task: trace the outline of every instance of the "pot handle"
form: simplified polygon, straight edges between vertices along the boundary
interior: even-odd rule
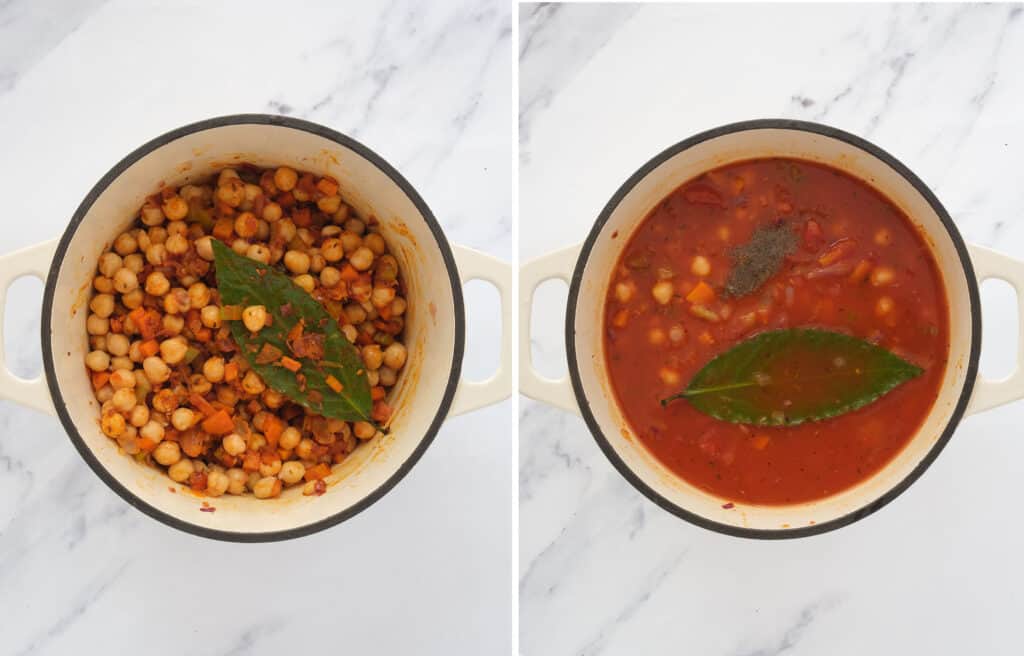
[[[1019,310],[1018,331],[1017,367],[1012,374],[1002,380],[990,380],[978,375],[966,414],[973,414],[993,408],[1024,397],[1024,306],[1021,301],[1024,297],[1024,263],[992,250],[969,244],[968,249],[979,284],[987,279],[994,278],[1002,279],[1012,285],[1017,293]]]
[[[569,284],[581,247],[580,243],[548,254],[523,264],[520,272],[519,329],[519,363],[520,392],[527,397],[579,414],[579,410],[568,375],[556,380],[542,376],[533,366],[531,358],[531,314],[533,298],[536,288],[545,281],[552,279],[560,279]]]
[[[479,382],[461,379],[449,414],[455,416],[493,404],[511,396],[513,387],[512,361],[513,357],[512,314],[513,275],[511,266],[500,260],[481,252],[461,246],[453,246],[453,251],[462,285],[473,279],[483,280],[493,285],[499,293],[501,308],[501,336],[500,357],[497,370],[489,379]]]
[[[31,380],[26,380],[15,375],[8,369],[3,337],[3,315],[6,309],[6,297],[8,288],[13,281],[23,276],[31,275],[45,281],[58,241],[54,240],[30,246],[7,255],[0,256],[0,399],[13,401],[51,415],[56,414],[43,374]]]

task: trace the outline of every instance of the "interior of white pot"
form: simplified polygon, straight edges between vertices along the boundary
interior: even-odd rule
[[[721,135],[679,152],[653,169],[621,199],[598,235],[583,270],[574,323],[578,371],[589,407],[604,436],[624,463],[648,486],[674,505],[714,522],[751,529],[795,529],[834,520],[866,506],[900,483],[925,457],[941,435],[956,407],[966,378],[972,335],[972,309],[965,274],[953,242],[934,209],[912,184],[881,159],[840,139],[800,130],[775,128],[749,130]],[[950,357],[941,392],[928,418],[908,444],[881,472],[851,489],[816,502],[789,506],[737,506],[723,509],[727,501],[688,484],[662,465],[638,440],[618,408],[604,366],[602,330],[608,276],[634,229],[653,207],[680,184],[708,170],[736,161],[779,156],[799,158],[831,165],[869,183],[905,211],[933,249],[947,288],[951,345]]]
[[[398,183],[363,155],[328,138],[299,129],[265,124],[237,124],[211,128],[179,137],[149,152],[120,172],[96,198],[73,234],[59,269],[52,305],[50,347],[62,401],[81,439],[103,467],[132,494],[154,508],[190,524],[223,531],[251,533],[276,532],[303,527],[348,510],[386,484],[413,455],[437,415],[449,386],[456,344],[455,297],[441,247],[422,213]],[[362,443],[348,459],[335,467],[323,496],[302,497],[300,485],[287,490],[276,500],[258,500],[249,495],[203,498],[172,482],[163,472],[138,464],[98,429],[99,408],[82,362],[88,346],[85,324],[92,279],[98,257],[120,232],[130,225],[145,197],[157,191],[161,183],[180,185],[205,178],[221,168],[242,162],[268,167],[286,165],[319,175],[331,175],[339,181],[342,197],[360,217],[377,217],[390,250],[399,261],[409,300],[404,337],[410,356],[388,401],[396,410],[389,435]],[[216,512],[199,512],[204,501],[216,508]]]

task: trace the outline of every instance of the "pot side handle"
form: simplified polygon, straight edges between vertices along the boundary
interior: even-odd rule
[[[551,279],[559,279],[569,284],[581,247],[580,243],[539,257],[522,265],[520,273],[519,321],[519,372],[520,392],[528,397],[574,413],[579,414],[578,406],[568,376],[555,380],[543,376],[533,367],[531,355],[531,314],[534,294],[537,287],[544,282]]]
[[[979,284],[987,279],[994,278],[1002,279],[1012,285],[1017,293],[1019,310],[1018,329],[1017,366],[1012,374],[1002,380],[987,380],[979,374],[967,410],[967,414],[973,414],[993,408],[1024,397],[1024,263],[992,250],[969,244],[968,249]]]
[[[12,401],[51,415],[56,414],[43,374],[32,380],[26,380],[15,375],[8,369],[3,336],[3,316],[6,309],[6,298],[8,289],[13,281],[23,276],[31,275],[45,281],[58,241],[54,240],[30,246],[7,255],[0,256],[0,398]]]
[[[513,273],[510,265],[485,253],[461,246],[453,246],[453,252],[462,284],[475,279],[486,281],[493,285],[499,293],[501,309],[501,334],[500,357],[497,370],[489,379],[478,382],[461,379],[449,414],[455,416],[493,404],[511,396],[514,384],[512,362],[514,356],[513,347],[512,305],[513,289]]]

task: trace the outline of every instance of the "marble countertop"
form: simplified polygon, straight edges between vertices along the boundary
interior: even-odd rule
[[[1020,653],[1024,535],[1016,508],[1024,493],[1024,401],[966,419],[936,463],[907,492],[877,514],[837,532],[795,541],[761,542],[726,537],[691,526],[651,504],[613,470],[577,417],[527,400],[520,401],[520,646],[522,654],[693,654],[725,656]],[[1024,123],[1020,109],[1024,101],[1024,11],[1021,6],[802,5],[690,5],[521,5],[520,10],[520,257],[524,260],[581,240],[613,191],[639,166],[666,146],[701,130],[738,120],[780,116],[819,121],[862,135],[893,153],[932,186],[968,240],[1024,259]],[[984,324],[983,372],[1008,374],[1016,332],[1014,296],[1007,286],[984,285]],[[565,370],[560,332],[566,291],[552,282],[535,304],[534,356],[549,376]]]
[[[156,135],[201,118],[241,112],[284,113],[318,122],[353,136],[393,163],[424,196],[452,241],[513,260],[515,189],[513,6],[501,0],[422,3],[411,0],[385,3],[11,0],[0,3],[0,213],[0,254],[60,235],[84,194],[123,155]],[[106,487],[80,459],[56,420],[2,401],[0,407],[0,654],[86,654],[90,645],[125,654],[211,654],[327,653],[332,645],[360,654],[506,654],[514,645],[515,405],[509,402],[447,421],[426,455],[396,488],[359,517],[313,536],[285,543],[246,545],[213,542],[175,531],[136,512]],[[40,283],[17,282],[3,320],[15,372],[32,375],[40,369],[39,337]],[[468,292],[467,371],[480,379],[495,365],[497,296],[475,284]]]

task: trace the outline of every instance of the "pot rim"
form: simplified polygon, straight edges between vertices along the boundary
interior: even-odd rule
[[[976,380],[981,343],[981,321],[979,288],[965,243],[947,211],[927,185],[893,155],[863,138],[823,124],[798,120],[769,118],[735,122],[698,133],[667,148],[646,162],[622,184],[603,208],[581,248],[570,282],[567,304],[565,330],[569,378],[583,419],[601,450],[618,472],[647,498],[663,509],[697,526],[730,536],[758,539],[790,539],[822,534],[850,524],[876,512],[901,494],[924,473],[945,447],[964,415]],[[956,249],[967,284],[971,310],[971,343],[965,381],[955,408],[940,437],[910,473],[882,495],[858,509],[832,520],[814,525],[783,529],[758,529],[735,526],[705,518],[674,503],[645,483],[618,455],[596,421],[582,385],[576,347],[574,324],[583,273],[594,245],[611,215],[625,196],[644,178],[668,159],[703,142],[729,134],[762,129],[773,129],[802,131],[837,139],[868,153],[889,166],[914,187],[935,211]]]
[[[147,142],[120,160],[90,190],[73,215],[58,244],[48,272],[43,296],[41,334],[44,372],[56,412],[72,444],[96,475],[121,498],[147,515],[167,525],[190,534],[223,541],[248,543],[280,541],[306,536],[333,526],[358,514],[376,502],[394,487],[414,466],[435,438],[451,407],[460,378],[465,342],[465,315],[462,289],[454,257],[440,225],[426,203],[405,177],[374,151],[349,136],[315,123],[291,117],[267,114],[234,114],[198,121],[170,131]],[[455,339],[452,363],[441,404],[416,448],[388,479],[352,506],[320,520],[290,529],[260,532],[229,531],[197,525],[155,508],[126,487],[104,467],[88,447],[70,416],[56,376],[51,339],[51,318],[58,274],[73,235],[96,200],[116,178],[144,156],[182,137],[207,130],[236,125],[260,125],[291,128],[313,134],[331,141],[365,158],[391,179],[412,202],[423,217],[435,240],[444,261],[452,291],[455,316]]]

